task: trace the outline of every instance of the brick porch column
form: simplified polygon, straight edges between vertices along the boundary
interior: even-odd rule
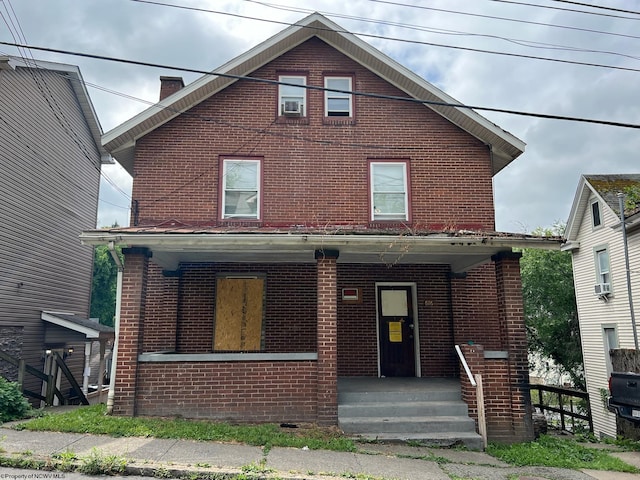
[[[124,248],[122,252],[125,258],[125,268],[123,273],[118,345],[116,369],[114,407],[113,414],[129,416],[135,416],[135,395],[137,383],[138,357],[139,350],[142,343],[142,336],[145,308],[149,257],[151,253],[147,248]]]
[[[318,390],[317,403],[317,415],[318,423],[324,425],[336,425],[338,420],[337,411],[337,266],[336,261],[340,252],[336,250],[316,250],[315,256],[317,263],[317,352],[318,356],[317,367],[317,386]]]
[[[525,328],[519,260],[522,255],[520,252],[502,252],[491,257],[495,263],[498,307],[498,311],[504,345],[508,353],[508,380],[510,387],[511,430],[512,441],[529,441],[533,439],[532,408],[528,389],[529,377],[526,330]]]

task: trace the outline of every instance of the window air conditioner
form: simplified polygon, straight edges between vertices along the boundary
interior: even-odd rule
[[[284,103],[283,112],[285,114],[302,114],[302,102],[298,100],[287,100],[282,103]]]
[[[609,283],[601,283],[594,286],[595,294],[599,296],[605,296],[611,293],[611,287]]]

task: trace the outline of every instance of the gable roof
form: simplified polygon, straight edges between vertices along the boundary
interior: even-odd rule
[[[24,58],[12,56],[0,56],[0,64],[7,66],[13,70],[20,68],[41,69],[59,73],[64,77],[68,79],[79,105],[93,139],[96,147],[101,156],[101,163],[106,164],[113,164],[113,160],[107,151],[103,146],[101,139],[103,132],[82,76],[78,67],[73,65]]]
[[[132,175],[136,140],[140,138],[237,81],[239,77],[246,76],[314,36],[319,38],[345,55],[390,83],[413,98],[433,102],[461,104],[459,102],[397,62],[318,13],[314,13],[220,67],[210,74],[203,76],[189,85],[103,135],[103,145]],[[470,109],[435,105],[426,106],[491,147],[493,163],[492,167],[494,175],[522,153],[525,147],[524,142]],[[232,78],[226,75],[237,76]]]
[[[581,175],[567,223],[565,235],[567,241],[575,241],[586,210],[589,206],[589,200],[594,194],[601,204],[612,211],[616,216],[620,216],[618,193],[626,193],[628,200],[625,205],[624,210],[627,225],[627,229],[640,222],[640,174],[601,174],[597,175]],[[630,192],[635,196],[630,198]]]

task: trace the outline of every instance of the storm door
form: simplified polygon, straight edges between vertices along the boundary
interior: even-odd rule
[[[378,329],[379,337],[380,371],[381,376],[388,377],[411,377],[416,375],[413,304],[411,285],[377,285]]]

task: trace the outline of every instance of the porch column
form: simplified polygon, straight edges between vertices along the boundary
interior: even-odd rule
[[[115,393],[113,414],[131,416],[135,415],[135,395],[137,384],[138,356],[141,343],[145,309],[149,257],[151,256],[151,252],[145,248],[134,247],[121,250],[125,257],[125,268],[123,275],[122,295],[120,316],[118,346],[116,364]]]
[[[512,441],[529,441],[533,439],[532,407],[528,388],[529,382],[526,329],[525,328],[519,260],[522,255],[520,252],[502,252],[491,258],[495,262],[498,310],[502,338],[508,354],[507,368],[510,393],[511,432],[499,432],[510,436]]]
[[[336,250],[316,250],[315,255],[317,263],[317,384],[318,391],[317,395],[317,413],[318,423],[324,425],[333,425],[337,424],[337,291],[337,266],[336,261],[340,252]]]

